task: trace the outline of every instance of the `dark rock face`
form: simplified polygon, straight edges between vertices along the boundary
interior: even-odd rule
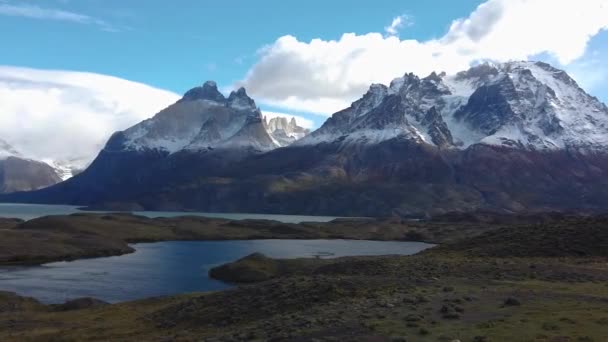
[[[255,109],[256,106],[254,100],[249,97],[246,92],[245,88],[241,87],[236,91],[232,92],[229,96],[227,102],[229,106],[233,106],[247,108],[251,108]]]
[[[447,125],[441,116],[437,111],[435,107],[431,107],[427,112],[422,120],[422,124],[428,126],[428,132],[432,139],[434,144],[439,147],[443,147],[452,146],[454,143],[452,135]]]
[[[40,162],[13,157],[9,157],[4,160],[0,160],[0,193],[7,193],[19,191],[29,191],[44,188],[59,183],[61,180],[54,169],[47,164]]]
[[[507,100],[515,96],[515,88],[512,81],[506,76],[501,82],[481,87],[477,89],[469,99],[467,105],[455,113],[455,117],[463,120],[468,123],[474,128],[488,135],[494,134],[500,127],[512,120],[515,115]]]
[[[208,100],[221,103],[226,102],[226,98],[218,91],[216,82],[211,81],[207,81],[203,86],[194,88],[185,93],[184,98],[180,101]]]

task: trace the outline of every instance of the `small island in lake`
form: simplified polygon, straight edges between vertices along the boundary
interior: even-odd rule
[[[539,336],[572,336],[599,341],[606,333],[608,289],[608,218],[604,216],[573,216],[558,214],[518,216],[500,215],[445,215],[426,221],[413,222],[395,219],[292,224],[269,221],[237,221],[188,217],[153,219],[124,214],[77,214],[63,217],[47,217],[25,222],[5,220],[0,235],[5,242],[9,236],[14,246],[22,246],[20,251],[3,249],[3,264],[24,264],[130,253],[128,242],[170,240],[284,238],[296,239],[335,238],[393,240],[407,240],[414,236],[440,245],[412,256],[375,256],[326,259],[272,259],[258,253],[212,269],[210,276],[241,286],[219,292],[186,294],[109,305],[93,299],[78,299],[62,305],[44,305],[36,300],[9,293],[0,294],[0,338],[4,340],[45,340],[57,338],[122,340],[134,336],[147,340],[167,339],[184,340],[260,340],[301,338],[308,341],[322,335],[324,339],[348,340],[355,337],[386,340],[487,339],[533,339]],[[32,240],[40,245],[34,254],[26,254]],[[66,240],[67,235],[80,237]]]

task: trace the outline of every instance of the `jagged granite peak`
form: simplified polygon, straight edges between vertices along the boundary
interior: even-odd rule
[[[264,117],[265,126],[269,133],[276,141],[281,146],[287,146],[304,137],[310,133],[310,130],[298,125],[295,118],[288,119],[287,117],[275,117],[268,120]]]
[[[453,75],[434,72],[423,78],[407,72],[403,77],[394,79],[389,86],[373,85],[367,93],[350,107],[335,114],[318,130],[296,144],[305,145],[333,142],[348,143],[373,143],[399,137],[444,148],[466,148],[474,144],[486,144],[537,150],[558,149],[608,150],[608,108],[596,98],[587,94],[567,73],[542,62],[525,62],[484,63]]]
[[[239,110],[246,110],[255,111],[257,108],[254,100],[248,96],[246,91],[244,87],[240,87],[238,90],[231,92],[228,98],[227,103],[228,106]]]
[[[440,83],[446,75],[446,73],[445,72],[441,72],[440,75],[433,71],[433,72],[423,79],[423,80],[434,83]]]
[[[258,125],[265,132],[262,116],[253,99],[248,96],[243,87],[231,93],[227,100],[219,91],[215,82],[208,81],[201,87],[195,88],[187,93],[183,99],[163,110],[150,119],[144,121],[114,136],[109,141],[105,148],[115,151],[128,150],[134,151],[153,150],[171,153],[182,151],[196,152],[216,148],[240,148],[247,145],[242,130],[249,125]],[[254,149],[268,150],[280,146],[276,143],[268,143],[273,141],[269,134],[258,133],[256,128],[255,133],[249,136],[249,145]],[[232,138],[238,139],[239,143],[231,143]]]
[[[248,115],[244,124],[234,135],[222,142],[217,146],[227,148],[252,148],[259,151],[268,151],[281,146],[268,132],[264,124],[264,119],[260,112],[256,110],[255,115]]]
[[[185,93],[181,101],[188,101],[205,100],[219,103],[224,104],[226,101],[226,99],[222,93],[218,89],[216,82],[212,81],[206,81],[202,86],[193,88]]]
[[[421,122],[427,129],[427,131],[430,136],[432,141],[436,146],[441,147],[447,147],[454,146],[454,143],[452,135],[447,125],[435,107],[431,107],[427,112]]]
[[[372,84],[369,89],[362,98],[352,103],[350,107],[336,113],[326,120],[326,121],[321,127],[310,134],[306,137],[296,142],[296,145],[300,144],[305,145],[328,142],[331,142],[342,137],[346,137],[361,120],[361,117],[365,116],[381,104],[389,94],[389,88],[381,84]]]
[[[427,142],[432,143],[432,138],[429,130],[433,129],[433,135],[437,135],[435,129],[421,123],[427,112],[433,106],[444,106],[437,103],[440,97],[452,94],[436,73],[434,77],[429,77],[422,79],[411,73],[406,73],[403,77],[392,80],[390,87],[375,83],[360,100],[356,101],[348,108],[335,114],[319,129],[306,138],[297,143],[303,145],[340,140],[344,143],[375,143],[400,136],[421,143]]]

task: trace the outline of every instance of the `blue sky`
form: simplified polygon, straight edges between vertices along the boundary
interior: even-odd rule
[[[469,14],[480,2],[476,0],[442,1],[404,1],[376,0],[371,7],[369,1],[317,0],[296,2],[271,0],[267,1],[250,1],[146,0],[121,1],[117,0],[51,0],[47,1],[8,1],[9,4],[28,4],[85,15],[103,21],[104,25],[77,22],[66,20],[36,19],[19,16],[0,16],[0,38],[6,48],[0,55],[0,64],[52,69],[87,71],[111,75],[141,82],[180,93],[207,79],[213,79],[226,86],[242,78],[256,58],[256,50],[284,35],[293,35],[306,42],[314,38],[336,39],[346,32],[364,33],[381,31],[396,15],[407,14],[421,22],[407,28],[409,36],[425,39],[443,34],[452,20]]]
[[[50,104],[57,108],[53,113],[43,113],[48,122],[61,120],[74,121],[82,116],[79,111],[106,118],[123,115],[124,119],[111,121],[127,125],[155,114],[149,108],[160,109],[185,91],[210,79],[217,81],[224,91],[243,84],[263,110],[298,115],[318,126],[332,113],[347,106],[364,93],[372,82],[388,83],[393,78],[410,71],[423,76],[433,70],[451,73],[464,69],[479,60],[542,59],[566,70],[589,92],[608,103],[608,0],[424,0],[324,0],[294,1],[260,0],[256,1],[138,0],[0,0],[0,66],[6,71],[0,77],[0,112],[16,117],[10,122],[0,121],[10,131],[16,130],[8,124],[23,126],[19,118],[38,118]],[[114,76],[157,88],[151,90],[142,85],[71,73],[75,71]],[[45,108],[31,101],[29,83],[35,84]],[[124,127],[106,122],[100,137]],[[79,92],[55,94],[56,86],[45,85],[60,82],[62,91],[77,87]],[[14,75],[20,76],[20,91],[2,93],[2,87],[15,90]],[[40,74],[45,70],[62,70],[60,74]],[[37,121],[31,124],[43,131],[47,128]],[[7,109],[3,104],[7,99],[12,105]],[[77,96],[83,99],[75,105]],[[29,71],[14,67],[35,69]]]

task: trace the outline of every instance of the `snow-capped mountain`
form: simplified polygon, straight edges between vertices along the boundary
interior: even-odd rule
[[[564,72],[543,63],[512,62],[503,64],[482,64],[455,75],[433,73],[423,79],[410,73],[393,80],[389,86],[374,84],[362,98],[330,118],[317,130],[307,135],[291,119],[265,120],[243,88],[224,98],[212,81],[188,91],[182,99],[150,119],[113,136],[88,169],[65,182],[36,192],[0,196],[0,200],[85,205],[114,208],[118,205],[155,210],[175,210],[188,209],[212,212],[251,212],[343,216],[369,216],[426,214],[484,209],[510,211],[583,210],[608,211],[608,110],[604,104],[586,93]]]
[[[464,149],[474,144],[487,144],[537,150],[573,149],[590,150],[604,150],[608,148],[608,108],[596,98],[589,95],[566,73],[542,62],[511,62],[502,64],[483,64],[451,76],[433,73],[423,79],[411,73],[393,80],[389,87],[375,83],[364,96],[346,109],[333,115],[320,129],[295,144],[300,145],[309,145],[340,140],[344,143],[375,143],[397,137],[401,137],[443,148]]]
[[[19,191],[29,191],[44,188],[55,184],[61,181],[54,169],[46,163],[29,159],[23,157],[22,154],[5,141],[0,138],[0,193],[5,193]]]
[[[155,150],[171,153],[182,151],[201,151],[219,148],[248,148],[260,151],[267,151],[280,146],[269,134],[265,128],[263,117],[255,103],[247,94],[244,88],[233,91],[227,99],[218,90],[215,82],[209,81],[202,86],[194,88],[188,91],[181,100],[158,113],[154,117],[132,127],[121,133],[121,149],[136,151]]]
[[[293,117],[289,120],[285,117],[275,117],[268,120],[264,116],[264,123],[266,128],[269,133],[280,146],[287,146],[303,138],[310,133],[310,130],[302,127],[298,126],[296,121]]]

